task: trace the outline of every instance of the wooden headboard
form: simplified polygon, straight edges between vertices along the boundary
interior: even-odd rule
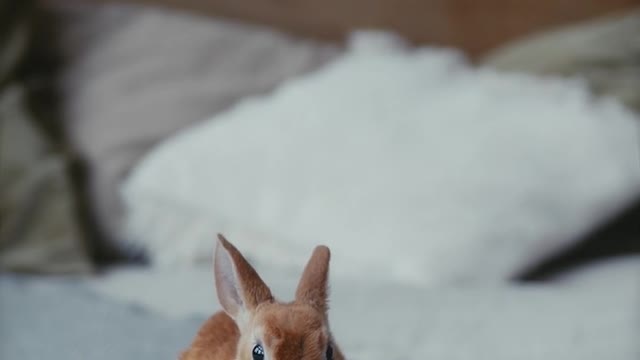
[[[137,2],[166,5],[212,15],[226,17],[274,26],[303,35],[328,39],[338,40],[353,29],[367,28],[386,29],[396,31],[415,43],[455,46],[465,50],[470,56],[477,56],[504,43],[535,32],[553,27],[585,20],[618,11],[640,6],[640,0],[109,0],[125,2]]]

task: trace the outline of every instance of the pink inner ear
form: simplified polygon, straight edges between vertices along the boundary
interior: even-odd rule
[[[243,306],[243,302],[240,293],[237,275],[230,255],[221,243],[219,241],[215,249],[214,260],[214,273],[217,296],[221,306],[230,316],[235,318],[240,310]]]
[[[252,311],[259,303],[270,301],[273,299],[270,291],[253,268],[236,248],[222,236],[220,234],[216,250],[214,264],[214,268],[217,292],[219,301],[227,313],[231,316],[235,318],[240,310],[245,310]]]

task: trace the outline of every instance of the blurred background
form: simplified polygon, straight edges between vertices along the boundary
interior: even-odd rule
[[[349,358],[411,358],[417,353],[431,359],[638,359],[640,355],[640,63],[640,2],[636,0],[359,0],[291,1],[151,0],[141,1],[0,0],[0,359],[177,359],[206,317],[218,310],[211,268],[211,253],[216,233],[221,232],[242,251],[281,298],[289,299],[313,246],[324,242],[332,248],[332,321],[336,338]]]

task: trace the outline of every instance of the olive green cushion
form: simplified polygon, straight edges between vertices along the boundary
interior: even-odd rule
[[[76,212],[74,193],[69,176],[68,167],[70,161],[54,140],[37,126],[53,120],[36,115],[32,108],[33,102],[29,101],[31,87],[24,79],[22,65],[27,59],[33,8],[30,1],[0,0],[0,271],[15,271],[37,273],[83,273],[93,269],[86,251]]]

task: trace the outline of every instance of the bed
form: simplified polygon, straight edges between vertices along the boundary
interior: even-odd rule
[[[327,243],[333,248],[331,321],[338,341],[349,358],[409,358],[417,355],[435,359],[636,359],[638,352],[639,257],[640,145],[637,138],[640,85],[636,80],[640,17],[633,1],[595,1],[565,17],[557,17],[559,2],[539,2],[538,16],[499,24],[478,33],[467,30],[494,17],[461,1],[438,7],[427,2],[378,2],[359,13],[359,2],[332,2],[317,13],[312,2],[255,7],[214,1],[166,2],[162,5],[50,0],[5,7],[17,14],[4,27],[3,53],[14,67],[0,68],[2,137],[0,202],[5,220],[0,226],[0,359],[176,359],[205,318],[218,309],[210,266],[214,234],[222,231],[244,252],[280,298],[290,298],[302,265],[315,243]],[[532,13],[530,8],[510,9],[492,2],[488,9]],[[310,12],[320,14],[314,22],[298,21]],[[426,22],[415,7],[433,10]]]

